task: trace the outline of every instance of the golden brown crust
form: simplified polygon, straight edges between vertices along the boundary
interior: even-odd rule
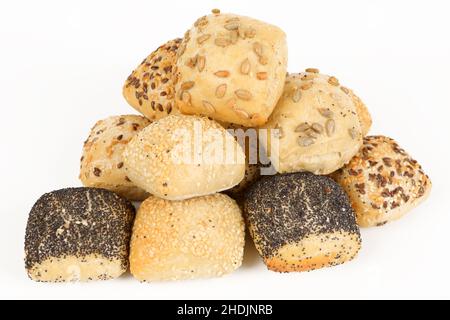
[[[172,115],[156,122],[146,128],[129,143],[123,155],[125,166],[128,176],[134,183],[152,194],[167,200],[182,200],[198,196],[202,196],[230,189],[243,180],[245,171],[245,155],[240,146],[226,130],[216,122],[203,117],[180,115]],[[218,159],[208,156],[213,151],[217,151],[217,155],[224,155]],[[200,134],[201,144],[194,138],[195,132]],[[182,150],[189,150],[187,162],[182,156],[186,153]],[[193,150],[199,150],[197,159],[193,158]]]
[[[149,55],[132,73],[128,78],[123,88],[123,95],[129,104],[138,111],[151,120],[157,120],[171,114],[178,114],[179,112],[175,104],[175,96],[173,78],[173,69],[176,62],[176,55],[182,39],[176,39],[168,42],[160,47]]]
[[[121,195],[128,199],[137,201],[144,200],[148,195],[148,193],[134,185],[127,176],[124,166],[124,161],[122,157],[123,151],[130,140],[139,132],[151,123],[148,119],[137,115],[125,115],[121,116],[114,116],[97,122],[91,130],[90,134],[83,147],[79,177],[84,186],[108,189]]]
[[[393,139],[382,136],[369,136],[364,139],[364,145],[358,154],[343,168],[331,176],[345,189],[349,196],[357,217],[358,224],[363,227],[381,226],[391,221],[398,219],[415,207],[427,197],[431,189],[432,184],[429,178],[424,172],[418,162],[411,158]]]
[[[233,272],[242,264],[244,245],[244,222],[240,210],[235,201],[225,195],[216,194],[183,201],[169,201],[152,197],[143,202],[139,210],[135,221],[131,243],[130,266],[132,275],[142,281],[177,280],[220,276]]]
[[[277,254],[271,257],[265,258],[265,262],[269,270],[277,272],[306,272],[323,268],[335,266],[352,260],[357,254],[361,247],[360,239],[357,235],[346,233],[337,232],[332,234],[312,235],[298,243],[286,245],[278,250]]]
[[[179,57],[177,61],[176,97],[178,106],[183,114],[197,114],[211,117],[216,120],[239,124],[249,127],[259,126],[265,123],[272,112],[282,92],[286,74],[287,58],[287,46],[284,32],[276,27],[260,21],[245,17],[229,14],[215,14],[200,18],[187,33],[179,50]]]

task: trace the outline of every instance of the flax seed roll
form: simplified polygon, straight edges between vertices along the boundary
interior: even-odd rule
[[[334,172],[350,161],[357,152],[362,144],[363,132],[357,110],[354,97],[350,95],[350,91],[340,85],[336,78],[318,73],[318,69],[309,69],[301,74],[292,74],[288,76],[283,94],[268,122],[262,127],[270,130],[278,128],[279,148],[273,148],[271,159],[274,166],[279,173],[290,173],[307,171],[317,174],[325,175]],[[272,146],[268,136],[262,136],[260,142],[269,150]]]
[[[361,244],[359,229],[356,223],[354,213],[347,196],[340,186],[331,179],[324,176],[317,176],[310,173],[298,173],[263,177],[250,188],[244,204],[248,227],[257,249],[262,257],[269,270],[280,272],[294,272],[307,271],[337,265],[353,259],[359,251]]]
[[[212,13],[214,14],[200,18],[186,34],[178,52],[175,86],[177,103],[182,113],[204,115],[219,121],[239,124],[248,127],[260,126],[266,122],[282,93],[286,75],[287,59],[287,49],[285,33],[279,28],[251,18],[230,14]]]
[[[148,196],[147,192],[133,184],[126,174],[122,154],[126,146],[131,139],[152,122],[144,117],[135,115],[124,115],[122,116],[114,116],[97,122],[91,130],[90,134],[83,147],[83,153],[81,158],[80,173],[79,177],[84,186],[108,189],[132,201],[139,201],[143,200]]]
[[[127,79],[123,88],[123,95],[128,103],[139,112],[151,120],[156,120],[167,116],[171,114],[179,114],[178,109],[176,108],[174,96],[175,96],[173,78],[173,70],[176,60],[177,52],[182,39],[176,39],[168,42],[160,47],[149,55],[132,73]]]
[[[25,239],[25,264],[28,275],[31,279],[41,282],[58,282],[104,280],[116,278],[128,270],[128,256],[131,231],[135,210],[130,202],[114,193],[104,189],[86,188],[69,188],[48,193],[42,196],[34,205],[29,215]]]
[[[398,144],[395,140],[384,136],[369,136],[364,139],[364,144],[359,153],[343,168],[331,176],[345,189],[349,196],[356,215],[358,224],[363,227],[381,226],[400,218],[424,201],[430,193],[432,187],[432,183],[418,162],[410,157]]]
[[[223,194],[217,194],[181,201],[168,201],[152,196],[141,204],[134,225],[131,243],[130,266],[132,275],[142,281],[180,280],[185,279],[218,277],[232,272],[240,267],[243,258],[245,231],[244,222],[239,208],[235,201]]]

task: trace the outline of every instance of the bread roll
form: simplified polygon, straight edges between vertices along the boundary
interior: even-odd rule
[[[432,184],[429,178],[424,172],[418,162],[412,159],[393,139],[383,136],[369,136],[364,139],[364,145],[358,154],[343,168],[331,176],[345,189],[349,196],[357,217],[358,224],[363,227],[381,226],[389,222],[400,218],[427,198],[431,190]]]
[[[90,134],[83,147],[83,154],[81,158],[80,178],[84,186],[89,187],[105,188],[114,192],[131,200],[138,201],[143,200],[148,196],[147,192],[133,184],[126,174],[122,154],[127,144],[137,133],[150,124],[150,121],[141,116],[133,115],[125,115],[123,116],[114,116],[97,122],[91,130]]]
[[[218,13],[200,18],[191,29],[187,32],[178,52],[177,68],[175,89],[178,106],[182,113],[204,115],[208,116],[216,120],[239,124],[249,127],[258,126],[264,124],[272,112],[282,92],[286,75],[287,57],[287,49],[285,33],[279,28],[251,18],[228,14],[222,14]]]
[[[29,215],[25,239],[25,264],[29,277],[35,281],[46,282],[58,282],[104,280],[116,278],[128,270],[128,256],[131,231],[135,210],[131,203],[112,192],[103,189],[85,188],[71,188],[56,191],[45,194],[35,203]]]
[[[123,95],[129,104],[138,111],[151,120],[157,120],[171,114],[178,114],[179,112],[175,104],[175,98],[173,79],[173,70],[176,60],[177,52],[182,39],[176,39],[166,43],[150,54],[132,73],[127,79],[123,88]]]
[[[307,171],[317,174],[325,175],[335,171],[350,161],[353,156],[357,153],[362,143],[363,134],[355,103],[348,90],[340,86],[336,78],[320,74],[315,70],[309,70],[303,73],[289,75],[286,84],[284,93],[268,122],[263,128],[279,130],[279,148],[273,147],[268,137],[262,136],[261,143],[268,149],[272,149],[271,158],[273,165],[279,173],[289,173]]]
[[[330,178],[323,176],[316,176],[310,173],[295,173],[297,174],[280,175],[263,177],[250,188],[244,204],[249,230],[257,248],[269,270],[280,272],[292,272],[307,271],[337,265],[353,259],[359,251],[361,243],[359,229],[356,223],[354,214],[347,196],[343,190]]]
[[[144,201],[139,209],[134,225],[131,243],[130,265],[133,276],[142,281],[178,280],[221,276],[233,272],[242,264],[244,245],[244,224],[241,212],[235,201],[221,194],[214,195],[181,201],[169,201],[154,197],[151,197]]]
[[[179,115],[173,115],[153,123],[137,135],[128,145],[124,153],[124,161],[128,177],[137,185],[154,195],[167,200],[181,200],[211,194],[229,189],[241,182],[244,177],[245,169],[245,156],[241,148],[232,135],[216,122],[203,117]]]

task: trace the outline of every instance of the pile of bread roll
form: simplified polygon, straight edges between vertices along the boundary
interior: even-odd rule
[[[142,115],[113,116],[96,123],[85,143],[81,160],[80,177],[84,187],[64,189],[44,194],[30,211],[25,240],[26,269],[31,279],[46,282],[85,281],[117,278],[130,268],[132,275],[140,281],[173,280],[220,276],[234,271],[242,265],[246,228],[269,270],[279,272],[299,272],[337,265],[353,259],[361,248],[360,227],[380,226],[400,218],[426,198],[431,188],[431,182],[420,166],[392,138],[368,135],[372,122],[368,109],[353,91],[343,86],[336,77],[323,74],[313,67],[299,73],[287,73],[288,54],[285,33],[277,27],[251,18],[215,11],[198,19],[184,37],[167,42],[147,57],[126,80],[123,91],[126,101]],[[263,176],[259,173],[263,163],[249,161],[249,146],[240,144],[229,128],[260,131],[258,144],[265,150],[277,174]],[[187,146],[195,161],[173,161],[182,148]],[[204,155],[212,149],[228,155],[211,161]],[[130,201],[142,201],[137,212]],[[200,139],[188,139],[199,133]]]

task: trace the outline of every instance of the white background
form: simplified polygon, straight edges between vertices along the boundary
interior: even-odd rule
[[[204,1],[15,1],[0,1],[0,108],[1,112],[0,255],[0,298],[139,298],[156,299],[179,298],[281,299],[322,298],[450,298],[449,252],[450,214],[449,198],[450,78],[449,1],[246,1],[240,0]],[[230,12],[247,15],[276,24],[287,32],[289,47],[289,71],[297,72],[307,67],[318,67],[325,73],[334,75],[364,99],[374,118],[373,134],[383,134],[393,137],[422,164],[434,183],[432,194],[428,201],[399,221],[377,229],[363,230],[363,249],[355,261],[338,267],[300,274],[276,274],[266,270],[251,244],[247,246],[243,267],[233,274],[224,278],[166,283],[141,284],[128,275],[118,280],[85,284],[39,284],[27,279],[23,261],[23,239],[28,212],[41,194],[55,189],[81,185],[77,179],[82,143],[96,120],[112,115],[134,113],[121,96],[122,84],[134,67],[148,54],[165,41],[182,35],[196,19],[215,7]]]

